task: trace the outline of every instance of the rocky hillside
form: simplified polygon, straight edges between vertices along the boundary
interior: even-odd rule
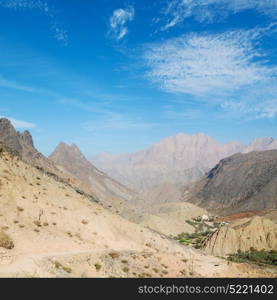
[[[0,277],[7,277],[174,277],[204,276],[227,277],[276,276],[272,272],[234,263],[229,264],[225,261],[183,246],[165,237],[131,222],[105,209],[91,198],[81,194],[69,185],[58,178],[25,162],[12,152],[1,146],[0,151],[0,182],[1,186],[0,203]]]
[[[6,146],[10,149],[16,154],[20,156],[23,160],[34,166],[45,169],[45,170],[58,176],[67,182],[87,192],[91,192],[86,186],[86,185],[69,174],[61,171],[55,166],[54,162],[46,157],[36,149],[33,140],[31,133],[28,131],[20,132],[16,131],[12,124],[11,124],[10,120],[1,117],[0,122],[0,143]]]
[[[169,137],[162,140],[158,143],[151,146],[150,148],[133,153],[116,155],[105,153],[99,155],[92,158],[92,161],[98,168],[124,184],[133,188],[139,191],[148,189],[166,183],[181,185],[187,184],[202,178],[204,174],[222,159],[238,152],[249,152],[255,150],[264,150],[277,149],[277,141],[271,138],[259,139],[254,140],[253,142],[246,146],[237,142],[233,142],[226,144],[221,144],[207,135],[203,134],[188,135],[181,133],[175,136]]]
[[[17,132],[9,120],[1,117],[0,122],[0,142],[7,146],[11,149],[16,152],[24,159],[33,165],[37,165],[52,171],[58,170],[54,167],[54,163],[49,160],[45,157],[35,148],[34,144],[33,139],[29,131],[24,131],[23,133]]]
[[[89,162],[81,152],[75,144],[70,146],[64,143],[60,143],[49,157],[49,159],[55,163],[55,164],[60,170],[73,176],[85,184],[90,190],[94,194],[103,202],[108,205],[114,206],[121,211],[126,204],[125,202],[131,200],[135,195],[135,193],[100,171]]]
[[[206,177],[185,192],[183,196],[183,200],[188,201],[208,209],[222,213],[232,213],[251,210],[260,210],[264,209],[277,208],[277,150],[270,150],[268,151],[253,152],[245,154],[236,154],[222,160],[208,173]]]
[[[209,236],[206,240],[204,246],[204,250],[208,253],[220,257],[235,253],[239,250],[243,252],[254,248],[257,250],[277,250],[277,224],[269,220],[269,219],[258,216],[250,218],[245,218],[237,220],[226,226],[221,227],[220,229]]]
[[[92,197],[97,198],[108,208],[114,212],[132,214],[126,206],[126,201],[130,199],[134,194],[132,191],[113,180],[98,170],[88,162],[75,145],[69,146],[61,143],[51,157],[52,159],[46,157],[35,148],[32,136],[29,131],[19,132],[16,131],[9,120],[2,118],[0,121],[0,141],[18,155],[25,161],[34,166],[45,169],[50,173],[54,174],[78,189],[92,195]]]

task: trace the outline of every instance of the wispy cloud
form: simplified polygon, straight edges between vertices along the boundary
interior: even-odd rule
[[[66,30],[60,27],[53,21],[51,26],[54,33],[54,36],[56,40],[60,42],[65,46],[67,46],[69,42],[68,34]]]
[[[109,32],[113,38],[114,37],[117,41],[121,39],[128,33],[128,29],[126,25],[129,22],[133,21],[135,13],[134,8],[135,7],[130,6],[128,7],[122,10],[122,8],[114,10],[109,23],[110,27],[110,31]]]
[[[36,125],[32,123],[20,120],[19,120],[5,116],[0,116],[0,118],[6,118],[10,120],[13,125],[16,129],[31,129],[36,127]]]
[[[87,102],[81,101],[77,99],[69,98],[60,98],[60,103],[74,107],[93,114],[92,120],[83,123],[83,127],[86,131],[95,133],[96,132],[113,132],[133,130],[148,129],[153,128],[159,126],[156,123],[148,122],[141,118],[137,116],[133,116],[116,111],[113,107],[109,107],[109,104],[95,101]]]
[[[151,82],[156,83],[163,89],[169,92],[176,92],[190,94],[194,96],[199,96],[203,95],[207,96],[222,95],[240,88],[253,85],[257,82],[268,81],[272,79],[276,74],[276,67],[271,67],[267,64],[264,55],[258,47],[258,41],[261,35],[262,30],[254,29],[256,30],[240,30],[217,34],[197,34],[193,33],[159,43],[151,44],[147,46],[144,54],[144,58],[147,70],[146,76]]]
[[[4,77],[0,75],[0,87],[2,87],[14,89],[23,91],[28,92],[38,92],[39,90],[33,87],[25,85],[23,85],[14,81],[8,80],[4,78]]]
[[[62,43],[66,46],[68,43],[68,35],[66,30],[60,27],[60,26],[57,21],[56,13],[54,8],[48,4],[48,1],[44,0],[0,0],[0,7],[17,10],[27,9],[32,10],[37,10],[41,12],[50,19],[50,27],[53,32],[55,39]]]
[[[99,102],[95,101],[85,102],[78,100],[80,99],[70,98],[60,98],[59,102],[62,104],[71,106],[85,111],[90,112],[109,115],[111,111],[105,108],[104,109],[105,103],[104,101]]]
[[[58,98],[61,96],[59,94],[55,92],[44,88],[40,88],[24,84],[18,82],[14,80],[11,80],[7,79],[1,75],[0,76],[0,87],[17,90],[20,91],[34,93],[39,93],[47,95]]]
[[[268,16],[273,18],[277,18],[277,1],[273,0],[166,0],[166,7],[162,10],[162,14],[166,16],[166,20],[165,24],[162,28],[162,30],[166,30],[182,22],[186,19],[191,17],[195,19],[200,22],[205,22],[209,23],[227,18],[229,15],[236,14],[243,11],[248,10],[254,10],[260,13]]]
[[[257,102],[252,103],[239,101],[240,102],[228,101],[224,102],[221,106],[227,113],[235,113],[239,119],[242,115],[248,120],[267,119],[272,119],[277,117],[277,99],[272,99],[274,100],[269,100]]]
[[[20,9],[24,8],[33,9],[38,9],[48,14],[50,10],[47,2],[46,1],[38,0],[1,0],[0,3],[1,6],[3,7],[15,9]]]
[[[132,130],[138,130],[153,129],[154,127],[158,127],[159,125],[155,123],[145,122],[146,121],[136,117],[137,118],[132,118],[129,116],[121,114],[115,113],[110,113],[109,116],[105,116],[99,120],[95,120],[86,122],[83,124],[83,128],[88,131],[91,132],[106,132],[104,131],[111,132],[115,132]]]
[[[206,115],[204,111],[200,109],[194,108],[187,108],[180,110],[179,108],[177,111],[175,107],[164,107],[163,112],[163,116],[165,119],[174,120],[194,120],[204,118]]]

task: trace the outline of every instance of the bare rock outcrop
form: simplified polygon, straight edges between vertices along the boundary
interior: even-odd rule
[[[230,254],[237,253],[238,250],[247,251],[251,248],[259,250],[265,249],[266,250],[277,250],[277,224],[265,218],[258,216],[250,218],[244,218],[236,221],[231,224],[221,227],[219,230],[212,234],[207,238],[203,247],[206,253],[221,257]]]
[[[277,150],[269,150],[267,151],[261,151],[244,154],[236,154],[222,160],[207,174],[205,178],[200,181],[187,190],[185,196],[185,200],[205,208],[209,210],[216,211],[221,214],[228,214],[245,211],[254,210],[272,209],[277,208]]]
[[[75,144],[69,145],[65,143],[61,142],[49,157],[50,160],[54,162],[57,167],[62,171],[74,177],[82,182],[89,188],[92,193],[96,194],[99,199],[105,204],[119,212],[123,211],[126,207],[127,203],[135,194],[132,190],[126,187],[99,170],[87,160]]]
[[[53,162],[48,159],[35,148],[32,136],[29,131],[20,132],[16,131],[11,122],[11,121],[5,118],[0,118],[0,142],[14,151],[18,153],[23,159],[27,161],[33,165],[36,165],[44,168],[52,172],[59,171],[55,167]]]

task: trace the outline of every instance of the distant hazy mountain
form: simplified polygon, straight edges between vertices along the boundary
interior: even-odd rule
[[[257,151],[244,154],[239,153],[222,160],[208,173],[206,177],[195,184],[184,193],[183,200],[190,202],[210,210],[225,214],[253,210],[260,210],[277,208],[277,150],[269,150],[267,151]]]
[[[267,137],[265,138],[257,138],[253,140],[250,144],[243,149],[242,153],[247,153],[253,151],[260,151],[277,149],[277,140],[276,140],[271,137]]]
[[[73,176],[85,184],[93,193],[97,195],[99,199],[109,205],[117,207],[118,210],[120,210],[121,204],[124,206],[124,200],[130,200],[134,196],[134,192],[122,185],[99,170],[90,163],[81,152],[75,144],[70,146],[64,143],[60,143],[49,157],[55,164],[61,170]]]
[[[188,135],[180,133],[175,136],[166,138],[146,149],[133,153],[115,155],[107,153],[104,153],[93,157],[91,161],[100,169],[119,181],[139,191],[148,189],[164,183],[185,184],[190,183],[199,179],[209,170],[223,158],[239,152],[249,152],[255,150],[262,150],[277,149],[277,141],[271,138],[257,139],[247,146],[243,145],[238,142],[231,142],[223,145],[205,134]]]

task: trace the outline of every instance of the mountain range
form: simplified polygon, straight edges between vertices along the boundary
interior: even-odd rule
[[[38,169],[25,161],[16,153],[5,145],[0,145],[0,174],[1,190],[0,203],[1,207],[0,224],[0,277],[116,277],[151,277],[214,276],[220,271],[222,275],[239,276],[240,272],[223,260],[202,254],[192,249],[188,249],[144,227],[128,221],[117,214],[111,212],[85,195],[81,194],[67,184],[50,175],[43,169]],[[194,273],[189,274],[190,256],[196,259]],[[241,272],[246,275],[246,271]]]
[[[204,175],[222,159],[239,152],[246,153],[256,150],[260,151],[273,149],[277,149],[277,140],[270,137],[266,138],[258,138],[254,140],[248,145],[244,145],[238,142],[231,142],[226,144],[222,144],[207,135],[202,133],[191,135],[180,133],[175,136],[166,138],[146,149],[134,153],[120,154],[116,155],[107,153],[104,153],[94,156],[91,160],[95,166],[120,182],[138,191],[145,191],[151,189],[156,186],[167,183],[172,183],[178,186],[183,186],[202,178]]]
[[[190,186],[183,194],[183,201],[188,201],[215,212],[227,214],[245,211],[270,209],[277,208],[277,150],[269,150],[265,151],[255,151],[248,153],[238,153],[221,160],[214,168],[209,171],[205,178]]]
[[[53,160],[62,154],[58,161],[68,162],[73,158],[73,166],[67,166],[70,173],[39,153],[34,147],[29,134],[17,133],[7,120],[2,120],[0,130],[0,180],[1,188],[0,203],[1,207],[0,222],[0,277],[133,277],[137,278],[148,277],[215,277],[276,276],[273,272],[258,269],[254,266],[231,264],[220,258],[210,256],[192,248],[186,247],[152,229],[145,228],[150,224],[136,224],[107,209],[92,194],[87,194],[72,185],[71,173],[80,178],[88,175],[90,181],[83,184],[93,183],[97,186],[95,178],[91,181],[89,176],[95,175],[96,169],[85,161],[76,146],[58,145],[58,151],[51,156]],[[171,207],[162,207],[157,211],[162,219],[166,221],[165,216],[170,210],[176,220],[176,215]],[[191,215],[189,208],[195,205],[185,205],[181,214],[186,216]],[[75,166],[90,168],[83,173],[76,172]],[[110,182],[100,171],[99,178]],[[63,177],[59,177],[56,168],[60,173],[64,172]],[[167,225],[159,223],[157,229]],[[45,169],[42,165],[43,161],[47,165]],[[48,164],[53,167],[49,172]],[[66,182],[63,178],[71,178]],[[175,224],[175,228],[181,224]],[[108,188],[103,185],[103,189]]]
[[[270,269],[232,263],[228,263],[220,258],[208,255],[225,255],[238,249],[247,250],[254,246],[259,238],[259,249],[276,250],[276,233],[277,181],[277,150],[256,151],[248,153],[238,153],[222,159],[199,180],[186,186],[182,181],[187,177],[179,178],[176,182],[157,185],[151,190],[138,194],[107,175],[88,161],[75,144],[71,145],[60,143],[52,154],[47,158],[36,149],[30,132],[26,131],[22,133],[16,131],[9,120],[0,118],[0,203],[1,207],[0,222],[0,277],[128,277],[184,277],[194,276],[203,277],[276,276],[276,272]],[[262,218],[240,220],[227,228],[213,213],[223,214],[250,209],[257,209]],[[208,153],[214,160],[222,154],[210,150],[217,144],[210,138],[202,134],[198,135],[192,148],[198,150],[190,155],[195,159],[199,156],[205,165],[205,144],[210,146]],[[275,147],[273,139],[257,140],[247,147],[241,147],[236,143],[228,144],[224,151],[229,154],[230,149],[238,149],[242,152],[248,152],[255,148],[261,149]],[[163,156],[168,165],[185,160],[180,153],[189,154],[189,150],[181,151],[180,143],[176,141],[178,153],[173,154],[175,161],[162,154],[159,147],[154,147],[157,159],[153,156],[153,165],[159,165]],[[201,246],[199,241],[203,242],[202,252],[193,248]],[[168,147],[165,152],[174,151],[175,148]],[[238,247],[232,247],[235,240]],[[205,230],[210,230],[208,237]],[[176,194],[176,187],[180,188]],[[179,201],[174,200],[178,196]]]
[[[35,148],[32,136],[29,131],[17,132],[11,123],[8,119],[2,118],[0,120],[0,142],[6,146],[28,163],[38,168],[41,168],[63,180],[65,182],[70,184],[82,193],[87,193],[96,199],[97,199],[105,206],[114,211],[122,212],[125,207],[125,202],[136,194],[130,190],[103,173],[96,168],[88,161],[86,159],[79,150],[76,145],[69,146],[64,143],[60,143],[49,158],[46,157]]]
[[[132,190],[124,186],[115,180],[111,178],[99,170],[88,161],[75,144],[69,145],[65,143],[61,142],[56,148],[49,158],[61,171],[79,180],[87,186],[90,192],[97,196],[101,201],[103,203],[118,212],[122,212],[126,207],[126,201],[128,201],[136,195]]]

